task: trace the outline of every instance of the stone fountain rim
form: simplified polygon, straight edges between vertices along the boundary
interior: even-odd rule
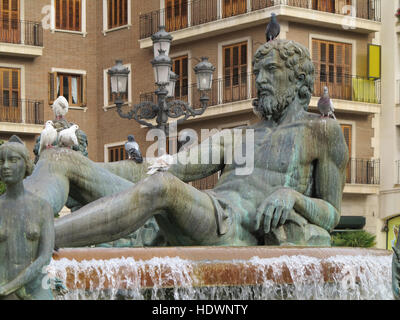
[[[90,260],[103,260],[127,258],[132,258],[146,261],[155,258],[168,258],[178,257],[185,260],[196,261],[205,261],[216,260],[220,261],[245,260],[249,260],[257,256],[262,259],[269,258],[276,258],[284,256],[306,256],[321,259],[326,259],[335,256],[388,256],[393,254],[390,250],[380,249],[337,247],[304,247],[282,246],[277,247],[269,246],[243,247],[206,247],[194,246],[192,247],[149,247],[127,248],[67,248],[61,249],[53,254],[53,260],[59,260],[65,258],[71,260],[79,261]]]

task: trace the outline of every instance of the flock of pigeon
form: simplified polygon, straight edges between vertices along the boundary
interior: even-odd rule
[[[73,125],[70,127],[59,132],[55,129],[53,121],[50,120],[46,122],[45,127],[41,134],[39,153],[39,155],[44,148],[51,148],[53,144],[57,142],[60,147],[71,147],[74,145],[78,145],[78,140],[75,132],[79,129],[79,125]],[[322,117],[331,117],[336,120],[334,113],[334,107],[329,95],[328,87],[325,86],[323,95],[321,97],[318,102],[318,109]],[[143,163],[143,158],[139,146],[133,135],[129,135],[128,140],[125,144],[125,150],[129,159],[134,161],[137,163]],[[280,26],[277,20],[276,14],[272,13],[270,22],[267,26],[265,33],[267,42],[275,40],[280,35]],[[56,99],[53,105],[53,111],[56,119],[58,120],[63,119],[68,111],[68,102],[62,95]],[[170,159],[165,159],[162,157],[158,157],[159,161],[156,160],[153,165],[149,167],[150,171],[147,174],[152,174],[160,170],[162,171],[169,167]]]
[[[79,145],[78,140],[75,132],[79,129],[79,125],[73,125],[70,127],[59,132],[55,129],[53,121],[48,120],[45,125],[44,129],[41,133],[40,140],[39,155],[45,148],[51,148],[58,140],[58,145],[61,147],[70,147]],[[68,102],[63,96],[59,96],[55,101],[52,107],[53,109],[54,115],[57,120],[63,119],[68,111]]]

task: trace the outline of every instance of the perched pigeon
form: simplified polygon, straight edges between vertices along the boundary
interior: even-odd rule
[[[167,171],[172,163],[173,163],[173,158],[170,154],[165,154],[157,158],[149,159],[148,159],[151,164],[148,168],[150,170],[146,173],[149,175],[152,175],[157,172],[160,171]]]
[[[69,106],[68,102],[64,96],[59,96],[54,102],[52,106],[53,111],[55,118],[55,119],[59,120],[61,119],[67,114]]]
[[[276,15],[275,13],[271,13],[271,20],[266,29],[266,40],[267,42],[271,41],[275,39],[279,36],[280,32],[280,26],[278,22],[277,21]]]
[[[323,117],[327,117],[332,116],[336,121],[336,118],[334,114],[334,107],[329,95],[328,87],[325,86],[324,88],[324,92],[323,96],[319,99],[318,104],[318,108]]]
[[[80,129],[78,125],[72,125],[71,127],[60,131],[59,136],[59,145],[62,147],[72,147],[73,145],[77,146],[79,145],[78,140],[76,134],[76,130]]]
[[[57,130],[53,127],[54,123],[50,120],[46,122],[44,130],[41,133],[40,140],[39,155],[44,148],[48,148],[52,146],[52,145],[57,139]]]
[[[135,161],[137,163],[141,163],[143,162],[143,158],[140,151],[138,143],[135,140],[133,135],[129,135],[128,138],[128,142],[125,143],[125,149],[128,155],[129,159],[131,159]]]

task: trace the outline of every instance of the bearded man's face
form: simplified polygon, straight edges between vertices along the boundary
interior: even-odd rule
[[[293,100],[295,96],[295,86],[289,79],[289,73],[284,61],[280,58],[279,53],[275,50],[271,50],[265,57],[254,65],[254,72],[256,76],[256,84],[258,100],[254,106],[254,112],[263,118],[267,119],[271,117],[278,118]]]

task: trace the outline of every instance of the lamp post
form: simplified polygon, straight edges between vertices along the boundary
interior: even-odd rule
[[[168,128],[167,124],[169,118],[177,119],[175,123],[180,124],[189,118],[203,114],[208,105],[209,98],[205,93],[211,89],[214,69],[216,68],[203,56],[201,62],[196,65],[194,69],[196,75],[197,87],[201,94],[200,100],[201,104],[201,108],[197,109],[193,109],[188,103],[180,100],[171,100],[166,98],[174,97],[175,91],[175,84],[178,78],[176,74],[171,71],[172,66],[172,62],[168,55],[169,53],[172,37],[169,33],[165,31],[165,27],[161,26],[159,31],[152,36],[154,53],[154,58],[151,62],[154,70],[155,82],[157,86],[155,93],[157,97],[157,103],[146,101],[133,106],[126,114],[121,109],[123,102],[121,98],[127,91],[127,82],[129,70],[123,67],[121,60],[117,60],[117,64],[108,71],[111,78],[111,88],[112,92],[116,97],[115,103],[117,107],[117,112],[121,118],[132,119],[145,126],[151,128],[160,128],[168,137]],[[158,125],[145,121],[155,119]]]

